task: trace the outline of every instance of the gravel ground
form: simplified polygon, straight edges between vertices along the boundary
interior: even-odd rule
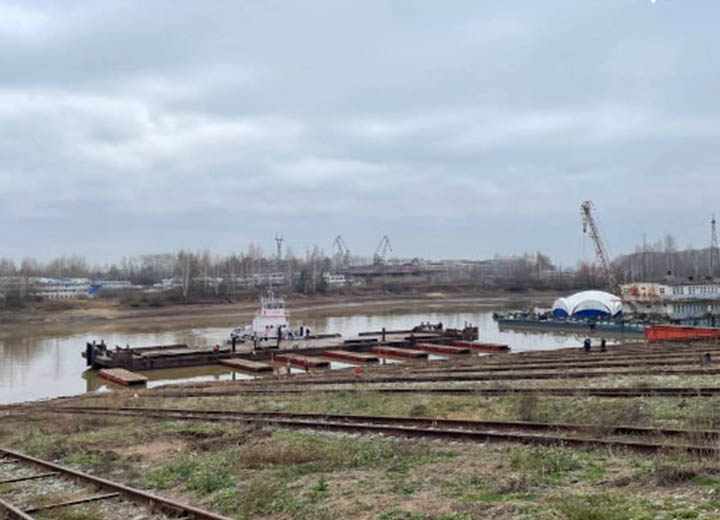
[[[0,498],[22,509],[58,502],[74,498],[78,498],[103,493],[93,490],[91,486],[77,484],[71,480],[54,477],[8,484],[0,489]],[[171,517],[158,513],[151,513],[146,509],[126,500],[117,498],[72,506],[73,511],[84,512],[98,520],[170,520]],[[26,476],[46,472],[21,464],[12,463],[8,464],[0,464],[0,480]],[[51,517],[49,511],[35,513],[38,519]]]

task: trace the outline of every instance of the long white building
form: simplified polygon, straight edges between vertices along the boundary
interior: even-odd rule
[[[139,287],[133,285],[130,281],[118,280],[92,280],[85,278],[67,278],[63,279],[45,278],[30,278],[28,281],[29,293],[33,296],[45,299],[60,299],[73,298],[81,296],[92,296],[104,291],[119,291],[133,289]]]
[[[715,282],[701,283],[688,282],[680,284],[636,283],[621,286],[625,315],[629,317],[644,317],[674,321],[692,323],[696,321],[702,321],[711,323],[720,322],[720,283]]]

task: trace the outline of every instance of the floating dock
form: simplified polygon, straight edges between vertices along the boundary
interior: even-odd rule
[[[240,358],[233,358],[231,359],[223,359],[219,361],[220,364],[235,369],[253,372],[273,372],[273,367],[267,364]]]
[[[370,354],[340,350],[331,350],[321,353],[324,357],[346,361],[353,363],[378,363],[380,357]]]
[[[260,362],[268,363],[273,359],[283,362],[289,360],[294,365],[304,367],[328,367],[330,362],[325,358],[336,359],[358,364],[377,362],[379,357],[428,358],[428,352],[449,353],[462,353],[461,351],[448,349],[447,345],[460,348],[470,348],[476,350],[502,350],[496,347],[488,348],[470,342],[478,338],[478,328],[470,326],[460,329],[430,329],[426,326],[404,331],[379,331],[344,340],[335,334],[320,334],[311,339],[284,340],[278,345],[276,341],[272,345],[245,343],[240,343],[232,347],[228,345],[216,345],[193,347],[183,344],[136,347],[127,346],[111,346],[101,342],[87,342],[82,354],[89,366],[96,370],[122,368],[131,371],[137,371],[223,364],[228,367],[255,372],[267,371],[253,364]],[[421,350],[412,348],[414,344],[437,345],[433,350],[427,349]]]
[[[216,364],[221,359],[233,357],[231,348],[226,346],[202,347],[191,348],[186,345],[165,345],[134,348],[130,347],[119,347],[111,348],[104,344],[95,344],[87,343],[85,351],[82,356],[86,358],[87,365],[96,369],[107,368],[123,368],[129,370],[145,370]]]
[[[121,368],[114,368],[112,369],[103,369],[99,371],[99,377],[124,386],[138,386],[145,385],[149,381],[147,377],[132,372]]]
[[[381,346],[376,346],[370,350],[382,357],[387,356],[414,359],[428,358],[428,352],[406,348],[401,348]]]
[[[458,355],[470,353],[470,347],[463,347],[446,345],[442,345],[423,343],[418,343],[413,346],[414,350],[415,349],[424,351],[432,353],[445,354],[454,354]]]
[[[288,362],[292,365],[304,367],[318,368],[329,367],[331,362],[321,359],[302,355],[294,354],[281,354],[274,356],[274,360],[280,362]]]

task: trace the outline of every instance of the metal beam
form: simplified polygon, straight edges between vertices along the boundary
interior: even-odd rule
[[[51,472],[47,473],[43,473],[22,477],[17,477],[4,480],[0,480],[0,485],[26,481],[40,479],[58,475],[58,472]]]
[[[56,503],[43,505],[25,509],[25,513],[33,513],[37,512],[82,504],[119,497],[121,493],[108,493],[106,494],[95,495],[76,499],[72,499]]]
[[[15,507],[11,504],[0,499],[0,512],[4,512],[4,517],[10,520],[34,520],[33,518],[21,510]]]

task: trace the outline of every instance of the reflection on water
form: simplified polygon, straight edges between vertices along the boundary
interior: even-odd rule
[[[77,394],[90,390],[111,389],[114,385],[98,378],[91,370],[84,374],[86,367],[81,352],[87,341],[104,339],[108,345],[135,346],[183,343],[193,346],[220,344],[227,340],[231,326],[225,327],[193,328],[150,332],[119,328],[111,333],[97,333],[91,329],[81,334],[58,336],[11,336],[0,338],[0,404]],[[479,327],[481,341],[507,344],[515,351],[581,346],[584,335],[576,333],[539,332],[500,330],[493,320],[491,312],[468,310],[467,306],[456,306],[457,312],[450,312],[446,303],[440,312],[438,304],[416,304],[408,308],[373,312],[319,317],[305,313],[294,318],[308,326],[316,333],[339,332],[346,338],[363,331],[386,329],[408,329],[423,321],[442,322],[444,326],[458,328],[470,323]],[[214,381],[253,378],[253,376],[218,366],[149,371],[144,373],[150,380],[148,387],[183,381]],[[332,368],[350,365],[333,361]],[[292,367],[292,373],[299,373],[305,370]],[[286,370],[283,365],[275,368],[279,371]],[[622,338],[607,341],[612,344]]]

